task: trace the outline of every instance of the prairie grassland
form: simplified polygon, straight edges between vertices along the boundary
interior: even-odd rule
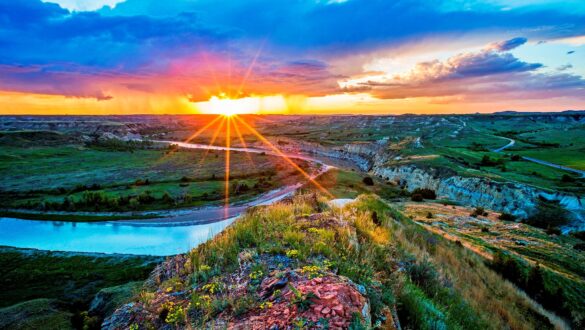
[[[223,197],[225,170],[225,153],[221,151],[182,150],[170,152],[166,149],[141,149],[130,151],[98,150],[77,145],[20,148],[16,147],[1,147],[0,152],[0,173],[3,179],[0,188],[3,198],[1,206],[5,208],[18,208],[73,211],[119,211],[152,210],[205,205],[220,201]],[[234,151],[231,156],[230,175],[234,202],[248,199],[262,192],[295,182],[299,178],[298,173],[279,157],[259,154],[248,155]],[[112,202],[90,203],[87,207],[82,203],[70,206],[89,198]],[[307,162],[299,161],[299,165],[308,171],[310,166]],[[131,202],[134,197],[138,202]]]
[[[544,289],[554,292],[560,291],[561,301],[557,307],[557,312],[579,325],[585,318],[585,280],[585,255],[573,247],[583,241],[568,235],[547,234],[545,230],[519,223],[498,220],[499,213],[487,212],[487,216],[471,216],[473,210],[465,207],[442,205],[438,203],[407,203],[402,206],[405,214],[431,231],[455,241],[460,241],[468,248],[476,251],[488,260],[492,260],[499,253],[509,254],[515,258],[519,271],[516,279],[510,278],[520,286],[524,286],[525,277],[538,265],[542,271]]]
[[[445,328],[478,329],[533,329],[553,328],[551,324],[523,294],[485,265],[480,257],[448,240],[427,231],[374,195],[360,195],[356,201],[341,208],[329,208],[323,199],[313,194],[305,194],[272,206],[254,208],[216,237],[190,252],[179,276],[161,283],[153,291],[143,292],[141,302],[148,306],[162,300],[156,296],[190,288],[192,304],[179,304],[184,310],[181,315],[198,315],[182,320],[188,324],[202,326],[221,314],[223,318],[235,311],[250,311],[267,306],[263,298],[256,294],[253,285],[246,296],[238,296],[225,290],[208,290],[225,282],[229,274],[239,269],[242,258],[252,262],[254,280],[259,284],[267,273],[266,266],[259,261],[268,254],[293,263],[294,268],[312,272],[316,277],[325,272],[333,272],[347,277],[364,288],[370,303],[372,323],[379,326],[388,320],[389,311],[395,310],[404,328],[430,329]]]

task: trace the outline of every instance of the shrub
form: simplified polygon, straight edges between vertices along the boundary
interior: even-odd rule
[[[502,163],[502,161],[500,160],[492,160],[488,155],[484,155],[480,163],[481,166],[487,166],[492,167],[490,166],[495,166]]]
[[[362,181],[366,186],[373,186],[374,184],[374,182],[372,178],[368,176],[366,177],[364,177]]]
[[[509,213],[501,213],[498,218],[503,221],[515,221],[517,219],[516,216],[513,215]]]
[[[424,200],[422,195],[420,194],[415,194],[411,195],[411,200],[417,202],[422,202]]]
[[[436,194],[434,190],[427,188],[417,188],[412,191],[411,196],[415,194],[419,194],[421,195],[423,199],[432,199],[432,200],[436,199]]]
[[[562,207],[558,201],[549,201],[543,198],[541,198],[536,208],[536,212],[524,221],[524,223],[537,227],[545,229],[550,227],[552,228],[562,226],[569,222],[569,214],[567,210]]]
[[[561,179],[562,182],[566,182],[568,183],[576,181],[573,177],[567,174],[564,174]]]
[[[476,207],[474,211],[471,214],[472,217],[478,217],[476,216],[486,215],[486,213],[483,207]]]
[[[245,183],[241,182],[235,182],[233,190],[235,195],[238,195],[246,192],[250,190],[249,186]]]
[[[423,260],[418,263],[414,263],[410,265],[407,269],[410,278],[418,287],[422,288],[425,292],[429,293],[433,291],[437,285],[438,281],[438,274],[431,262],[427,260]]]
[[[428,212],[426,216],[429,220],[430,219],[434,217],[432,213],[430,212]]]
[[[142,192],[138,197],[138,202],[141,204],[148,204],[152,203],[155,199],[151,194],[150,191],[144,191],[146,192]]]
[[[507,253],[501,251],[497,251],[494,255],[493,259],[491,263],[492,268],[499,272],[502,276],[516,284],[520,284],[525,282],[525,277],[520,265],[516,258]]]
[[[571,233],[572,236],[578,239],[585,241],[585,231],[578,231]]]
[[[175,202],[173,198],[172,197],[169,192],[165,191],[162,197],[163,202],[167,203],[168,204],[173,204]]]
[[[548,226],[545,232],[549,235],[561,235],[561,230],[555,227],[552,227]]]
[[[578,243],[573,246],[573,248],[576,250],[581,251],[585,251],[585,243]]]

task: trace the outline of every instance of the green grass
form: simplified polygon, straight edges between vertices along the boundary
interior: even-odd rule
[[[366,193],[374,193],[387,199],[391,199],[401,196],[401,190],[395,186],[389,184],[384,181],[374,177],[371,178],[375,181],[373,186],[369,186],[363,183],[363,179],[367,176],[366,174],[338,169],[333,169],[319,177],[316,181],[330,192],[331,194],[337,198],[356,198],[358,195]],[[313,186],[311,189],[315,189]]]
[[[264,303],[264,299],[255,295],[256,285],[249,285],[246,298],[239,296],[228,288],[202,292],[200,288],[219,287],[233,273],[241,269],[243,255],[250,255],[255,282],[261,283],[267,272],[266,265],[253,261],[268,256],[294,256],[293,266],[317,276],[330,271],[347,277],[364,288],[369,299],[373,322],[384,322],[384,311],[397,307],[402,327],[426,329],[448,328],[461,329],[495,329],[509,326],[513,328],[550,328],[548,321],[536,312],[517,290],[484,265],[480,257],[436,235],[431,234],[374,195],[362,195],[352,204],[343,209],[324,209],[324,200],[309,194],[295,197],[293,201],[267,207],[255,208],[210,241],[191,251],[185,267],[180,271],[182,275],[163,282],[157,292],[149,291],[141,293],[143,306],[157,310],[160,292],[180,291],[191,286],[194,304],[184,310],[189,317],[184,321],[193,325],[202,324],[217,317],[228,318],[235,309],[240,313],[253,312]],[[203,294],[210,303],[202,306]],[[372,214],[375,210],[378,224],[374,223]],[[181,301],[174,301],[180,306],[187,306]],[[245,298],[247,304],[239,303]]]
[[[556,164],[565,166],[580,170],[585,170],[585,147],[580,149],[569,149],[535,150],[518,151],[517,153],[523,156],[526,156],[550,162]],[[570,174],[569,172],[563,171],[564,174]]]
[[[123,284],[131,281],[144,280],[155,266],[163,258],[142,256],[116,256],[81,254],[42,251],[4,247],[0,247],[0,285],[3,289],[0,293],[0,307],[4,307],[28,300],[39,298],[57,299],[66,302],[76,302],[89,303],[95,293],[102,288]]]
[[[99,150],[78,146],[63,146],[19,148],[15,147],[1,147],[0,156],[4,161],[0,162],[0,173],[4,179],[0,183],[1,206],[5,208],[24,208],[47,209],[43,203],[63,203],[66,197],[73,201],[80,201],[85,189],[100,193],[108,199],[118,199],[124,197],[135,197],[148,192],[156,200],[131,206],[127,205],[112,208],[76,206],[75,211],[118,211],[153,210],[183,207],[195,207],[217,203],[224,198],[225,152],[189,150],[167,154],[165,150],[135,150],[131,152],[125,151]],[[231,184],[246,184],[250,189],[242,193],[232,195],[232,202],[245,201],[263,192],[296,181],[301,176],[279,157],[256,154],[247,155],[239,151],[231,154],[230,170]],[[169,203],[161,200],[164,194],[168,194],[177,202]],[[300,166],[308,171],[309,164],[303,161],[298,161]],[[51,206],[49,210],[56,209]]]

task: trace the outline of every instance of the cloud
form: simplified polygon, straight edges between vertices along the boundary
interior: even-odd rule
[[[492,50],[487,48],[478,52],[463,53],[452,57],[444,61],[437,60],[418,63],[408,73],[369,80],[362,77],[358,82],[352,83],[351,79],[343,83],[345,92],[354,93],[367,91],[374,96],[383,99],[397,99],[421,97],[427,97],[438,98],[443,103],[450,99],[454,102],[476,100],[487,101],[522,98],[537,99],[547,97],[559,97],[568,96],[583,98],[585,86],[585,81],[581,76],[564,73],[541,73],[537,70],[544,66],[539,63],[528,63],[520,60],[509,53],[502,53],[498,50]]]
[[[47,2],[59,4],[62,8],[66,8],[73,11],[91,11],[99,9],[105,6],[112,8],[117,4],[126,0],[42,0],[43,2]]]
[[[503,41],[493,43],[487,46],[487,49],[497,51],[508,51],[518,47],[526,43],[527,42],[527,38],[521,37],[517,37],[515,38]]]
[[[562,65],[557,68],[557,71],[563,71],[573,68],[573,65],[571,64],[564,64],[566,65]]]
[[[545,5],[519,5],[504,11],[505,4],[476,1],[471,11],[463,2],[408,0],[391,2],[380,0],[320,1],[281,0],[224,1],[220,6],[216,0],[183,0],[169,1],[149,0],[103,1],[53,0],[63,6],[38,0],[0,0],[0,48],[0,90],[4,90],[106,99],[110,96],[117,98],[125,93],[163,93],[169,95],[189,95],[196,100],[203,100],[223,89],[233,92],[235,97],[254,94],[300,94],[319,96],[342,92],[369,91],[382,98],[409,95],[449,95],[487,89],[491,83],[504,84],[506,78],[517,80],[539,77],[536,72],[543,64],[525,62],[506,52],[522,45],[530,38],[537,40],[570,39],[585,35],[585,12],[577,10],[567,10]],[[337,82],[346,79],[340,72],[351,72],[336,60],[350,54],[358,56],[376,49],[396,49],[417,40],[444,40],[452,37],[471,38],[494,34],[522,36],[491,44],[481,52],[460,54],[445,61],[422,61],[409,73],[386,80],[380,73],[365,73],[358,84],[339,86]],[[250,74],[248,68],[257,56],[259,44],[266,44]],[[432,82],[438,85],[434,92],[428,87]],[[456,81],[470,86],[456,86]]]

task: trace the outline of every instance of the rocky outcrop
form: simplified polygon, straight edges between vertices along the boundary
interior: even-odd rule
[[[141,282],[131,282],[118,286],[105,288],[99,291],[91,302],[89,310],[89,315],[98,315],[102,317],[106,317],[110,315],[120,306],[130,301],[140,289],[144,283]]]
[[[385,155],[380,152],[388,143],[388,139],[384,139],[374,142],[362,142],[350,143],[336,147],[325,147],[320,144],[284,138],[279,138],[276,142],[281,150],[291,153],[301,153],[318,155],[330,158],[347,161],[355,165],[362,171],[369,171],[377,161],[381,161]]]
[[[456,201],[469,206],[479,206],[498,211],[512,214],[524,218],[528,216],[536,207],[539,197],[543,197],[549,200],[557,200],[563,207],[578,214],[585,209],[585,198],[565,193],[551,193],[521,184],[500,182],[494,181],[487,178],[471,177],[463,177],[455,175],[446,175],[439,170],[431,168],[427,169],[419,168],[413,165],[393,167],[376,166],[372,169],[374,174],[383,178],[394,181],[409,191],[419,188],[427,188],[435,190],[439,198],[445,198]]]
[[[372,171],[376,175],[394,181],[409,191],[419,188],[426,188],[433,189],[437,194],[439,198],[444,198],[456,201],[466,205],[477,206],[508,213],[521,217],[525,217],[536,207],[538,192],[534,189],[523,185],[508,183],[502,183],[483,178],[454,176],[442,177],[433,169],[424,170],[411,165],[405,166],[388,168],[384,167],[377,167]]]
[[[126,329],[133,327],[137,329],[158,328],[186,328],[210,308],[209,301],[228,296],[231,301],[241,301],[246,303],[240,307],[243,311],[225,309],[198,327],[209,329],[293,329],[301,319],[308,327],[319,329],[348,329],[352,323],[358,322],[367,328],[371,326],[370,304],[364,287],[330,271],[307,268],[294,268],[295,260],[283,255],[255,255],[252,250],[243,250],[238,256],[240,268],[236,272],[224,274],[210,285],[196,285],[187,288],[169,289],[169,280],[182,278],[187,281],[183,271],[189,262],[183,255],[170,258],[155,270],[145,285],[156,289],[148,303],[137,301],[123,305],[102,323],[102,329]],[[257,261],[271,271],[260,278],[252,267]],[[180,320],[170,319],[168,315],[177,315],[177,310],[181,316]]]
[[[344,329],[350,326],[354,313],[363,316],[369,328],[370,320],[370,311],[368,302],[364,295],[365,290],[357,286],[347,279],[330,273],[325,276],[311,279],[305,278],[293,278],[291,286],[295,289],[285,288],[280,298],[274,300],[271,307],[249,313],[229,324],[228,329],[286,329],[292,326],[297,319],[304,319],[316,324],[321,320],[327,319],[330,327]],[[269,292],[265,296],[272,296],[274,290],[270,290],[271,286],[282,281],[282,279],[274,278],[266,278],[261,285],[261,292]],[[293,302],[299,297],[306,297],[301,299],[308,299],[310,305],[306,308],[300,308]]]

